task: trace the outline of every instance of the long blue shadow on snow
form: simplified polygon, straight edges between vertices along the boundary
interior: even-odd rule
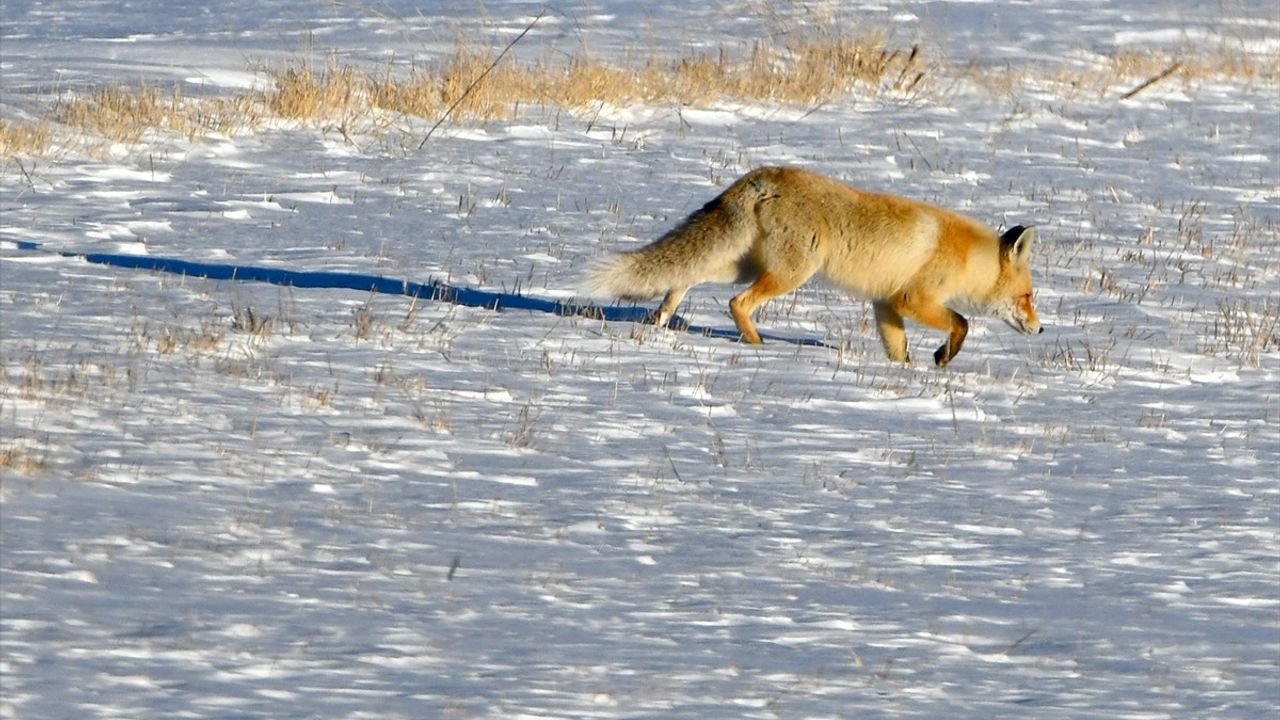
[[[105,253],[80,253],[53,251],[57,255],[115,267],[153,271],[206,279],[266,283],[297,288],[342,289],[391,295],[403,295],[463,306],[485,308],[492,310],[526,310],[560,316],[577,316],[614,322],[651,323],[653,311],[640,306],[607,305],[543,299],[514,293],[494,292],[453,286],[436,280],[423,283],[368,274],[319,271],[301,271],[255,266],[197,262],[154,256]],[[677,316],[668,324],[671,328],[709,337],[736,340],[740,339],[737,331],[689,324]],[[763,339],[815,347],[832,347],[823,341],[811,338],[787,338],[762,334]],[[46,252],[40,242],[12,241],[21,250]]]

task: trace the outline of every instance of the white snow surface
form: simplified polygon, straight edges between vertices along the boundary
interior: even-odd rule
[[[1280,708],[1280,353],[1253,341],[1274,331],[1280,269],[1280,87],[1213,81],[1158,84],[1125,103],[1114,96],[1061,99],[1031,87],[1004,97],[960,86],[941,99],[852,97],[817,108],[746,106],[604,108],[599,115],[530,107],[517,120],[444,127],[418,152],[428,120],[398,118],[400,138],[287,126],[195,142],[166,138],[109,156],[5,161],[0,181],[0,442],[9,462],[0,487],[0,716],[7,718],[1271,718]],[[807,287],[761,312],[761,330],[830,347],[774,342],[758,347],[650,326],[141,272],[18,247],[25,240],[55,251],[128,253],[305,270],[348,271],[565,299],[594,258],[653,239],[750,167],[799,163],[865,187],[924,198],[1000,225],[1037,224],[1035,275],[1045,334],[1026,338],[981,317],[950,369],[885,360],[864,303],[822,286]],[[535,2],[417,3],[47,3],[4,2],[1,111],[29,115],[53,94],[114,83],[182,83],[189,94],[239,91],[261,81],[259,63],[332,51],[347,62],[410,62],[444,54],[461,32],[502,46],[543,7]],[[1274,2],[628,3],[609,0],[555,5],[517,52],[732,46],[762,33],[783,13],[826,13],[976,63],[1065,62],[1116,49],[1235,41],[1273,47],[1280,23]],[[681,313],[697,324],[727,328],[728,287],[695,290]],[[909,327],[914,357],[930,358],[938,333]]]

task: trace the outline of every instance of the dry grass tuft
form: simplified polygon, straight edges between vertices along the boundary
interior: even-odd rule
[[[46,460],[40,457],[36,457],[26,450],[15,444],[9,447],[0,449],[0,470],[19,475],[29,475],[37,473],[48,468],[48,464]]]
[[[251,94],[227,98],[212,98],[186,99],[182,106],[188,121],[188,135],[190,139],[213,133],[225,136],[255,130],[264,122],[265,117],[261,104]]]
[[[336,59],[331,58],[323,69],[317,70],[308,65],[296,63],[274,73],[275,89],[262,95],[266,108],[272,113],[283,118],[305,120],[324,120],[349,117],[366,106],[365,77],[352,68],[339,66]]]
[[[172,132],[193,140],[211,133],[226,135],[255,129],[262,121],[263,115],[254,99],[248,96],[225,98],[186,98],[178,86],[166,91],[154,87],[134,88],[111,86],[84,97],[74,96],[61,99],[54,107],[54,116],[57,122],[100,140],[132,146],[138,144],[150,132]]]
[[[1021,65],[998,68],[968,67],[961,75],[996,96],[1006,96],[1016,92],[1034,88],[1066,101],[1088,101],[1114,98],[1127,99],[1157,84],[1179,85],[1185,89],[1209,82],[1222,82],[1249,86],[1280,81],[1280,52],[1261,55],[1223,46],[1212,48],[1186,48],[1178,52],[1163,50],[1130,50],[1117,52],[1066,66]]]
[[[1168,68],[1176,68],[1170,77],[1188,87],[1213,80],[1227,81],[1247,86],[1280,80],[1280,52],[1257,54],[1220,46],[1207,49],[1185,48],[1181,51],[1120,52],[1108,57],[1100,72],[1099,84],[1104,84],[1108,78],[1124,82],[1157,76]]]
[[[1199,351],[1209,355],[1229,358],[1254,368],[1260,367],[1264,356],[1280,353],[1280,302],[1270,298],[1260,300],[1221,300],[1215,312],[1210,312],[1205,321],[1205,329],[1201,334]]]
[[[877,96],[886,92],[911,93],[919,90],[926,76],[926,67],[918,45],[908,51],[890,50],[878,35],[854,39],[827,37],[801,40],[780,54],[766,47],[753,52],[748,65],[731,78],[730,87],[736,87],[744,98],[803,103],[824,102],[862,88]]]
[[[472,87],[472,83],[490,66],[496,57],[496,52],[472,50],[464,45],[458,45],[450,56],[437,66],[416,66],[405,80],[396,80],[390,69],[369,81],[371,103],[376,107],[407,115],[429,118],[439,117],[455,103],[460,103],[454,112],[454,119],[492,119],[506,117],[521,100],[528,100],[527,74],[524,66],[497,68],[482,83]]]
[[[42,156],[51,149],[53,142],[52,129],[47,121],[35,122],[13,122],[0,120],[0,156],[8,157],[19,156]]]
[[[213,353],[218,349],[223,338],[223,333],[220,327],[209,321],[204,321],[198,329],[194,329],[179,325],[164,326],[155,334],[154,343],[156,351],[163,356],[181,352],[197,355]]]
[[[62,124],[81,129],[107,140],[131,145],[139,142],[146,132],[158,129],[174,130],[186,134],[187,122],[180,108],[180,96],[176,87],[171,93],[163,93],[155,88],[132,89],[113,85],[86,97],[72,97],[59,103],[55,110],[55,117]]]

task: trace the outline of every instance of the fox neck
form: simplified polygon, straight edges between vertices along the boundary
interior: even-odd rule
[[[965,259],[963,279],[946,305],[964,314],[984,315],[989,313],[992,307],[997,301],[1002,284],[1003,267],[997,245],[992,247],[980,246],[973,248]]]

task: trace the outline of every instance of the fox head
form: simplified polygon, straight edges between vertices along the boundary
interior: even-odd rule
[[[1000,268],[998,280],[993,287],[989,311],[1015,329],[1023,333],[1032,334],[1044,332],[1032,302],[1032,284],[1030,268],[1030,252],[1034,239],[1034,228],[1019,225],[1011,228],[1000,236]]]

